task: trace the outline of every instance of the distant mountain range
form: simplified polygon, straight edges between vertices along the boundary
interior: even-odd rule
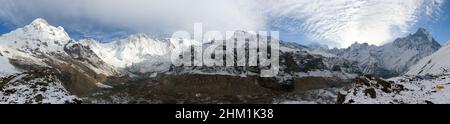
[[[439,74],[446,73],[441,71],[447,69],[448,60],[444,59],[446,46],[439,50],[440,46],[425,29],[419,29],[416,33],[381,46],[377,46],[356,43],[345,49],[322,49],[281,41],[280,56],[280,72],[276,77],[270,78],[258,77],[261,68],[247,66],[241,67],[173,66],[170,59],[171,52],[174,47],[170,40],[153,38],[144,34],[133,35],[126,39],[105,43],[93,40],[84,40],[76,41],[69,37],[62,27],[55,27],[49,24],[43,19],[37,19],[30,24],[15,30],[0,37],[0,103],[288,103],[297,101],[301,103],[335,103],[337,98],[342,99],[343,94],[337,93],[347,87],[353,87],[356,79],[361,79],[359,75],[370,75],[386,77],[394,77],[403,75]],[[255,34],[240,31],[231,38],[251,37]],[[259,36],[251,40],[260,40],[267,37]],[[407,72],[412,65],[411,71]]]
[[[450,92],[449,87],[450,83],[450,71],[449,73],[450,65],[450,48],[448,43],[432,54],[420,60],[407,71],[404,75],[388,79],[384,79],[371,76],[359,76],[348,90],[341,92],[338,96],[337,103],[361,104],[446,104],[450,103]]]
[[[422,28],[421,28],[415,33],[410,35],[403,38],[399,38],[391,42],[381,46],[376,46],[365,43],[361,44],[357,43],[352,44],[349,48],[343,49],[333,49],[328,52],[333,53],[340,57],[345,58],[352,61],[357,63],[363,74],[369,74],[384,77],[394,77],[403,74],[413,65],[423,58],[430,55],[439,49],[441,46],[432,36],[429,32]]]

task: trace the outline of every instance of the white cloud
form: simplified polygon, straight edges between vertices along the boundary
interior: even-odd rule
[[[58,24],[63,24],[81,32],[88,32],[103,26],[122,29],[132,32],[143,32],[148,33],[163,32],[168,33],[178,30],[193,30],[194,23],[201,22],[206,30],[228,31],[237,29],[246,30],[258,30],[270,27],[277,27],[299,33],[305,33],[311,39],[336,47],[345,47],[356,41],[380,45],[408,31],[417,22],[425,16],[432,16],[446,0],[263,0],[145,0],[0,0],[0,17],[21,25],[37,17],[42,17]]]
[[[83,28],[91,28],[92,24],[110,25],[117,28],[128,29],[135,32],[140,32],[165,31],[172,32],[176,30],[193,30],[194,23],[203,23],[204,30],[215,30],[224,31],[240,29],[245,30],[251,30],[262,29],[265,25],[262,13],[259,13],[253,9],[253,1],[249,0],[0,0],[0,17],[7,18],[19,25],[27,24],[31,20],[37,17],[41,17],[58,24],[63,24],[72,25],[80,30]]]
[[[371,44],[380,45],[392,40],[396,37],[405,33],[416,23],[422,18],[426,16],[433,16],[438,9],[446,1],[442,0],[301,0],[297,1],[291,0],[278,0],[267,4],[271,8],[269,11],[273,17],[280,17],[283,19],[302,20],[302,23],[280,24],[277,26],[291,28],[291,30],[300,30],[305,31],[310,38],[337,47],[347,47],[356,41],[361,42],[367,42]]]

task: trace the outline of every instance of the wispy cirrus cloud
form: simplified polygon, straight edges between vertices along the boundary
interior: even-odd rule
[[[278,0],[271,3],[267,3],[271,9],[267,10],[274,19],[275,26],[288,29],[292,31],[303,31],[307,33],[307,36],[316,41],[337,47],[347,47],[356,41],[361,42],[366,42],[371,44],[380,45],[389,41],[396,37],[405,33],[415,24],[423,18],[432,17],[436,17],[445,0],[301,0],[297,1],[291,0]],[[283,20],[291,20],[287,22]]]
[[[147,33],[159,33],[168,34],[177,30],[192,30],[194,23],[201,22],[206,30],[217,30],[221,31],[238,30],[268,30],[272,27],[289,31],[300,35],[304,34],[314,41],[337,47],[345,47],[356,41],[380,45],[389,41],[396,37],[405,33],[415,24],[423,18],[435,17],[446,0],[267,0],[263,1],[259,0],[0,0],[0,19],[9,21],[17,25],[22,25],[37,17],[43,17],[54,23],[62,25],[79,33],[105,35],[112,34],[110,30],[119,30],[132,33],[142,32]]]
[[[252,8],[254,1],[250,0],[161,0],[0,0],[0,17],[8,20],[18,25],[23,25],[38,17],[44,18],[56,24],[64,25],[64,27],[69,28],[78,32],[96,32],[100,33],[106,30],[123,30],[128,32],[141,33],[159,33],[166,34],[178,30],[193,30],[194,23],[203,23],[204,30],[215,30],[224,31],[241,29],[246,30],[263,29],[265,25],[262,14]]]

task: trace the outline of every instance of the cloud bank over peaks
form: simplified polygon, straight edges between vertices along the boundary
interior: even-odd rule
[[[268,12],[274,18],[279,18],[273,21],[276,26],[294,31],[304,31],[308,37],[316,41],[337,47],[347,47],[356,41],[361,42],[366,42],[371,44],[380,45],[393,40],[393,38],[408,32],[411,27],[423,18],[439,17],[440,7],[444,4],[445,0],[331,0],[301,0],[297,1],[291,0],[281,0],[266,4],[273,5]],[[284,20],[290,20],[286,24]]]

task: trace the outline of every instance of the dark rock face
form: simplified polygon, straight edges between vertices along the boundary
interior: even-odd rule
[[[337,97],[336,102],[338,104],[350,104],[354,102],[354,100],[346,96],[354,96],[358,94],[358,93],[362,93],[366,96],[372,99],[376,99],[377,98],[377,94],[386,93],[393,93],[397,94],[403,91],[407,90],[403,85],[395,83],[396,82],[391,81],[387,81],[381,78],[375,76],[365,75],[366,76],[361,76],[357,78],[353,81],[355,83],[350,87],[352,88],[348,89],[346,94],[341,94]]]
[[[97,88],[96,83],[103,82],[107,80],[107,76],[94,71],[94,70],[89,67],[95,67],[100,68],[109,69],[103,62],[86,47],[73,45],[69,48],[65,48],[67,54],[57,53],[53,53],[47,54],[37,51],[32,55],[41,59],[45,62],[46,66],[38,65],[31,63],[25,61],[21,59],[10,59],[10,63],[16,67],[16,68],[30,72],[52,68],[55,73],[57,72],[57,78],[61,81],[63,86],[71,93],[77,95],[84,95]],[[66,55],[69,54],[70,56]]]
[[[71,95],[62,85],[61,81],[59,80],[57,71],[53,69],[42,69],[38,70],[34,70],[27,72],[13,75],[6,77],[0,78],[0,103],[7,104],[47,104],[51,103],[62,104],[81,104],[81,100],[76,97]],[[23,100],[17,100],[19,99],[25,99]]]
[[[375,89],[371,88],[367,89],[365,89],[364,92],[366,96],[370,96],[372,98],[376,98],[376,93]]]
[[[96,94],[84,97],[85,102],[114,103],[243,103],[247,104],[264,103],[274,103],[274,98],[280,98],[293,99],[293,97],[302,97],[302,93],[311,90],[332,87],[331,84],[338,88],[349,84],[343,81],[324,78],[317,78],[297,79],[293,84],[281,84],[276,80],[268,78],[263,78],[255,76],[244,77],[216,75],[188,75],[185,74],[181,75],[161,75],[154,78],[134,80],[125,83],[111,84],[107,84],[114,87],[111,89],[99,89]],[[322,81],[325,83],[316,85],[314,84],[318,81]]]

